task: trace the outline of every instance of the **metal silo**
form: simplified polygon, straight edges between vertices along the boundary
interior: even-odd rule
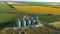
[[[23,19],[24,25],[26,28],[26,22],[24,18]]]
[[[27,28],[28,27],[30,27],[30,26],[31,20],[30,22],[29,18],[25,18]]]
[[[34,18],[31,17],[30,19],[31,23],[31,25],[35,25],[35,21]]]
[[[38,17],[35,17],[34,20],[35,20],[35,24],[38,24]]]
[[[25,26],[24,25],[24,19],[22,18],[20,19],[21,23],[21,27]]]
[[[18,19],[18,23],[19,27],[21,27],[21,23],[20,19]]]
[[[20,21],[21,20],[17,19],[14,25],[14,27],[20,27]]]

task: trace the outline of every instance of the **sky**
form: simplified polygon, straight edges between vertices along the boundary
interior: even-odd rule
[[[1,1],[17,1],[28,2],[60,2],[60,0],[0,0]]]

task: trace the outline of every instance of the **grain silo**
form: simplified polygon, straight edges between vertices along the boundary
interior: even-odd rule
[[[24,27],[26,27],[26,22],[24,18],[23,17]]]
[[[35,24],[38,24],[38,17],[35,17],[34,20],[35,20]]]
[[[38,24],[38,17],[33,18],[31,17],[29,18],[23,18],[17,19],[15,25],[14,23],[14,27],[19,28],[25,28],[25,27],[29,28],[34,26]]]
[[[30,27],[30,26],[31,20],[30,22],[29,18],[25,18],[27,28],[28,27]]]
[[[34,18],[31,17],[30,19],[31,23],[31,25],[35,25],[35,21]]]
[[[21,23],[20,19],[17,19],[15,25],[14,23],[14,27],[21,27],[21,26],[20,22]]]
[[[20,19],[21,23],[21,27],[24,27],[24,19],[22,18]]]

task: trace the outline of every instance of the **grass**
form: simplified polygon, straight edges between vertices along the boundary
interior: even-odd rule
[[[40,20],[46,22],[47,23],[51,23],[57,21],[58,21],[56,16],[51,16],[48,15],[44,16],[39,16]]]
[[[41,15],[36,15],[32,14],[34,15],[30,14],[32,17],[38,16],[40,21],[47,22],[45,23],[50,23],[58,21],[60,21],[59,17],[60,19],[60,15],[47,15],[49,14],[43,15],[45,14]]]

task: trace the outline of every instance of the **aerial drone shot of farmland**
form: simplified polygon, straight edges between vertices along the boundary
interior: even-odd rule
[[[60,34],[60,2],[0,2],[0,34]]]

